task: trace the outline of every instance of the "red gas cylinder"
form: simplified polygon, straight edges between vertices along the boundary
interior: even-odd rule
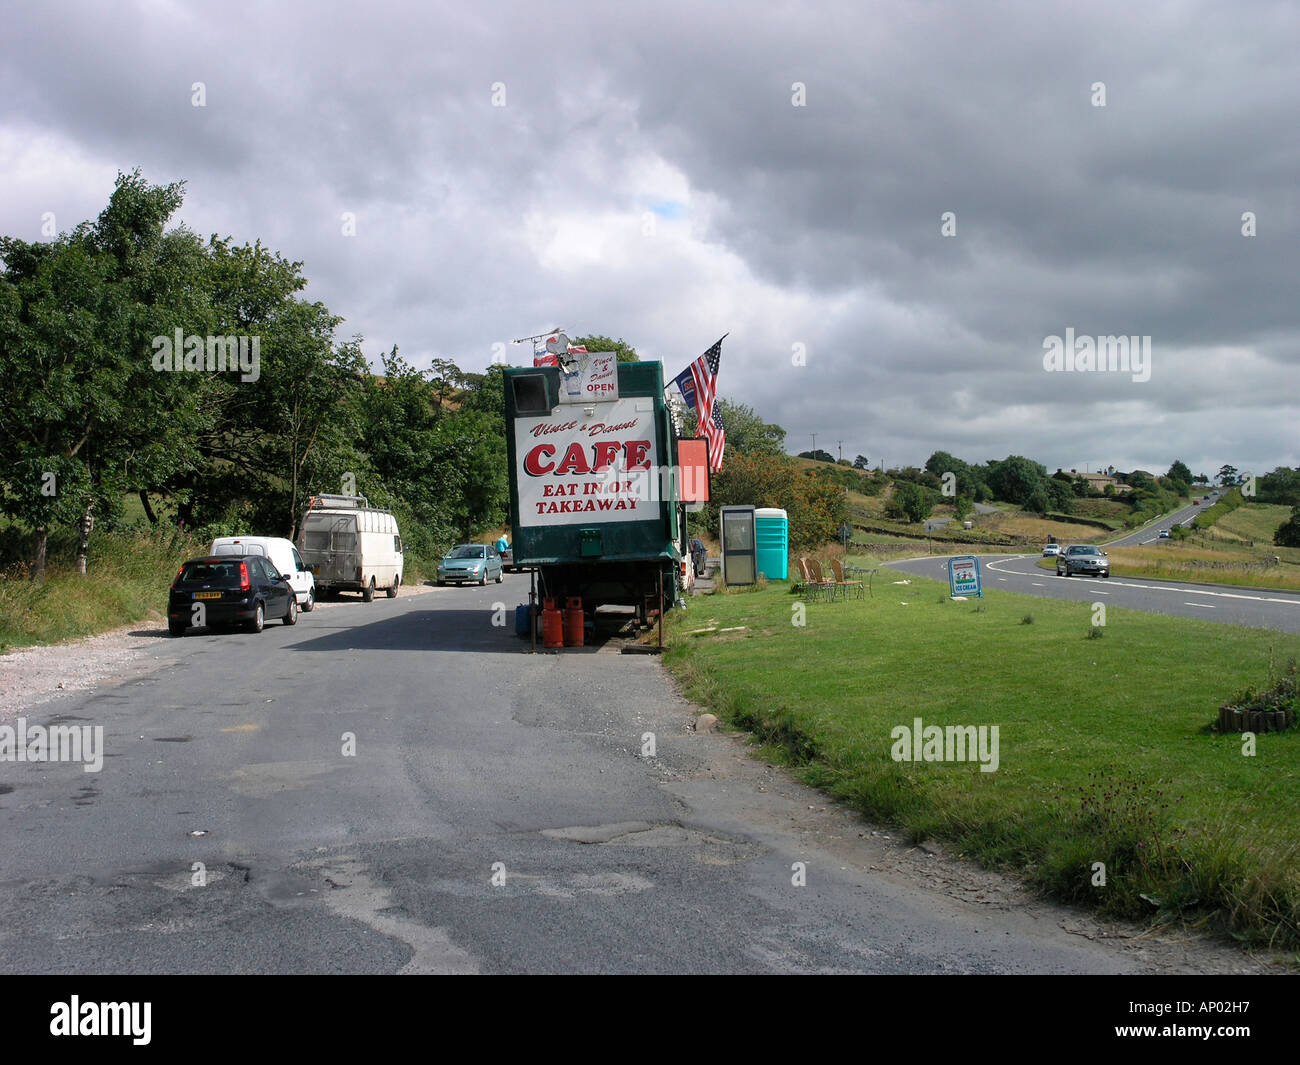
[[[544,608],[542,612],[542,629],[544,646],[550,648],[556,648],[564,646],[563,621],[562,612],[558,609],[554,598],[546,598],[544,602]]]
[[[580,597],[570,597],[567,601],[566,609],[564,613],[564,646],[583,646],[584,640],[584,612],[582,608],[582,601]]]

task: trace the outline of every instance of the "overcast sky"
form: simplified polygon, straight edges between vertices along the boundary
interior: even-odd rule
[[[1165,469],[1177,457],[1212,477],[1224,462],[1257,472],[1300,462],[1300,9],[1293,3],[1240,2],[814,3],[344,3],[5,3],[0,51],[0,233],[38,241],[46,211],[63,232],[104,209],[117,171],[139,167],[151,183],[188,182],[181,220],[198,232],[256,241],[304,264],[310,295],[347,319],[339,336],[361,335],[371,361],[394,344],[418,367],[439,356],[481,371],[495,356],[531,363],[531,348],[497,345],[553,327],[623,337],[673,377],[724,333],[719,390],[786,428],[791,452],[817,446],[891,465],[922,462],[938,448],[975,462],[1018,452],[1055,468]],[[1072,328],[1076,337],[1150,336],[1149,380],[1137,372],[1046,371],[1044,342]]]

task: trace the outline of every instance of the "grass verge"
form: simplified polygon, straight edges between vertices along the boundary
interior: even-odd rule
[[[95,534],[92,538],[86,576],[76,573],[67,545],[54,543],[43,582],[28,580],[21,566],[13,566],[0,579],[0,654],[16,647],[53,643],[91,635],[151,616],[165,617],[168,589],[182,561],[205,552],[208,546],[179,531]]]
[[[993,591],[981,602],[952,602],[940,583],[913,577],[909,586],[877,585],[874,599],[803,605],[778,583],[747,595],[705,597],[668,625],[671,647],[665,661],[689,695],[785,758],[803,777],[873,818],[898,824],[916,840],[934,836],[990,866],[1017,872],[1053,898],[1090,905],[1105,915],[1203,923],[1251,944],[1300,949],[1300,774],[1300,730],[1258,736],[1254,755],[1244,755],[1242,737],[1210,732],[1219,704],[1300,654],[1300,637],[1111,608],[1101,638],[1091,638],[1093,607]],[[926,725],[999,726],[1000,759],[996,772],[981,772],[978,764],[894,761],[891,734],[919,716]],[[714,625],[744,630],[686,639],[682,632]],[[1185,669],[1191,652],[1201,668]]]

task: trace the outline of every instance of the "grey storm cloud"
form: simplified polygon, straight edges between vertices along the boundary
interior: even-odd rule
[[[1296,263],[1300,18],[1289,4],[908,3],[857,4],[372,4],[8,4],[0,57],[0,232],[39,240],[42,213],[54,211],[63,230],[103,209],[115,171],[140,167],[151,181],[188,181],[182,220],[197,231],[262,242],[305,265],[312,295],[343,316],[373,358],[396,343],[416,364],[441,356],[481,369],[508,340],[553,326],[625,337],[673,376],[725,331],[720,390],[786,427],[793,450],[817,445],[892,462],[920,462],[939,448],[976,462],[1016,452],[1064,468],[1103,464],[1163,470],[1175,457],[1211,475],[1225,461],[1246,469],[1298,464]],[[1121,374],[1045,372],[1043,341],[1070,328],[1078,334],[1152,336],[1151,380]],[[1242,236],[1243,212],[1254,212],[1258,235]],[[205,107],[192,106],[193,83],[202,81]],[[955,216],[955,235],[940,234],[945,211]]]

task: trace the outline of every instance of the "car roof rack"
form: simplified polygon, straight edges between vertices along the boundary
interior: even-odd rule
[[[308,511],[316,509],[337,508],[360,509],[369,507],[368,499],[364,496],[335,494],[322,494],[310,497],[307,507]]]

